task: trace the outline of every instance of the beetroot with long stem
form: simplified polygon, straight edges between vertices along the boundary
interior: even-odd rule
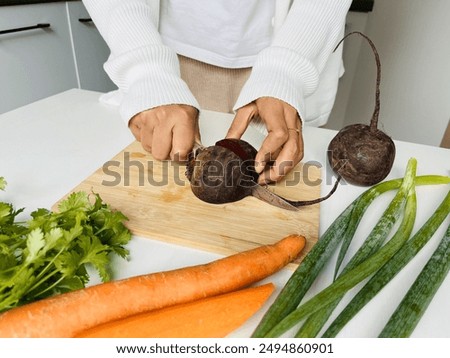
[[[340,130],[330,143],[328,149],[328,159],[331,166],[336,173],[350,183],[365,186],[370,186],[378,183],[384,179],[390,173],[395,157],[396,150],[394,143],[390,137],[382,131],[378,129],[378,120],[380,109],[380,95],[381,65],[379,55],[374,44],[369,37],[360,32],[351,32],[344,37],[339,43],[337,47],[350,35],[357,34],[367,40],[373,51],[376,60],[377,72],[375,99],[375,108],[369,125],[363,124],[355,124],[347,126]]]

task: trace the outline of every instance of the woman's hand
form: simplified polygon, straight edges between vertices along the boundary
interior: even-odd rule
[[[132,133],[141,144],[144,149],[152,154],[155,159],[159,160],[172,159],[170,160],[182,161],[186,160],[189,153],[192,149],[195,141],[199,141],[198,114],[198,109],[188,105],[173,104],[160,106],[141,112],[133,117],[129,123],[129,127]]]
[[[255,159],[255,170],[260,173],[259,182],[261,184],[279,181],[288,173],[291,171],[294,166],[300,162],[304,155],[303,148],[302,124],[297,112],[292,106],[278,99],[270,97],[261,97],[255,101],[239,109],[231,125],[227,134],[227,138],[234,138],[239,139],[244,133],[252,119],[258,116],[262,119],[266,126],[268,134],[259,150]],[[267,165],[273,162],[273,165]]]

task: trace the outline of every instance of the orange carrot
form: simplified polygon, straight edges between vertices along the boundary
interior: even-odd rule
[[[298,235],[290,235],[272,245],[265,245],[204,264],[167,271],[137,276],[121,280],[104,283],[51,297],[9,310],[0,315],[0,337],[73,337],[78,333],[94,326],[143,312],[170,306],[232,291],[245,287],[275,273],[296,258],[305,245],[305,238]]]
[[[244,289],[187,303],[147,312],[103,324],[82,332],[76,337],[85,338],[223,338],[238,328],[261,308],[276,287],[271,283],[263,285]]]

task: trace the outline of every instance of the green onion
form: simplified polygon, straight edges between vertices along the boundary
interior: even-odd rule
[[[369,257],[380,248],[385,241],[393,226],[402,214],[406,198],[409,191],[414,182],[414,177],[411,175],[406,178],[389,205],[382,215],[377,223],[363,244],[345,267],[342,274],[353,268]],[[343,297],[344,296],[340,296],[328,306],[310,315],[297,333],[295,337],[316,337],[319,332],[325,324],[332,313]],[[353,237],[359,222],[364,212],[363,210],[358,217],[355,214],[350,223],[343,242],[350,242]],[[340,255],[337,262],[336,271],[344,257]],[[342,248],[340,253],[347,251],[347,246],[344,251]]]
[[[387,262],[408,238],[412,230],[414,224],[416,213],[416,196],[414,188],[408,194],[407,202],[405,208],[405,214],[399,228],[391,240],[373,255],[352,269],[341,275],[330,285],[308,301],[301,305],[282,320],[267,333],[265,337],[277,337],[296,325],[309,315],[327,306],[356,285],[379,269],[383,264]]]
[[[272,328],[297,307],[310,287],[317,277],[323,267],[328,261],[335,251],[347,229],[350,219],[354,213],[353,209],[359,204],[362,211],[358,210],[359,216],[361,216],[370,204],[379,196],[388,191],[398,189],[401,185],[403,179],[399,178],[380,183],[368,189],[352,202],[335,220],[321,237],[304,259],[289,279],[254,331],[251,337],[264,337],[267,333]],[[450,183],[450,177],[438,175],[426,175],[416,177],[416,185],[431,185],[446,184]]]
[[[395,337],[409,337],[417,325],[434,296],[450,270],[450,225],[440,243],[425,266],[416,279],[383,329],[379,336],[380,338]]]
[[[254,337],[262,337],[276,324],[283,318],[298,306],[299,303],[319,273],[322,268],[334,252],[344,233],[350,220],[353,210],[356,205],[356,200],[343,211],[327,230],[319,241],[315,245],[294,272],[287,282],[274,302],[269,308],[251,336]]]
[[[404,267],[408,264],[425,245],[434,234],[449,214],[450,210],[450,190],[446,197],[427,221],[401,249],[395,254],[391,260],[376,273],[371,278],[352,299],[326,330],[322,337],[335,337],[339,332],[365,305],[369,301]]]

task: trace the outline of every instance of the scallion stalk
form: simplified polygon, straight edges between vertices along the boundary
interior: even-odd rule
[[[382,331],[379,336],[383,338],[390,337],[409,337],[414,330],[434,296],[450,270],[450,225],[437,248],[406,294]]]
[[[286,316],[268,331],[265,337],[278,337],[299,323],[309,315],[329,305],[339,297],[376,271],[386,262],[387,262],[408,238],[412,230],[414,224],[416,213],[416,199],[415,186],[413,183],[407,197],[404,216],[399,228],[392,238],[380,249],[366,260],[337,278],[333,283],[297,308]],[[411,159],[408,165],[404,180],[408,180],[409,177],[415,178],[416,163],[415,159]]]
[[[267,333],[270,330],[297,307],[310,287],[317,277],[323,267],[328,261],[341,241],[342,237],[346,230],[354,208],[361,201],[366,209],[374,200],[385,192],[398,189],[403,181],[403,177],[379,183],[368,189],[352,202],[335,220],[321,237],[291,276],[273,303],[265,314],[253,333],[251,337],[264,337]],[[450,183],[450,177],[441,175],[425,175],[416,177],[415,185],[437,185]]]
[[[387,238],[392,228],[401,215],[403,211],[407,195],[414,183],[414,176],[406,176],[396,194],[360,248],[350,260],[343,270],[342,274],[355,267],[360,263],[369,257],[380,248]],[[330,316],[341,300],[344,296],[340,296],[328,306],[310,315],[303,324],[297,333],[295,337],[316,337],[327,321]],[[352,227],[352,230],[347,230],[346,234],[351,231],[350,235],[346,236],[344,240],[351,241],[357,228],[350,223],[348,228]],[[344,257],[340,255],[337,262],[336,269],[337,270]],[[354,222],[360,223],[360,218]],[[343,253],[342,248],[340,253]]]
[[[324,333],[322,337],[335,337],[346,324],[397,274],[400,270],[406,266],[425,245],[430,239],[443,222],[450,212],[450,190],[444,199],[435,211],[426,222],[402,247],[392,258],[392,259],[370,278],[367,282],[340,313],[330,325]]]
[[[254,331],[251,337],[262,337],[276,324],[298,306],[299,303],[321,270],[338,246],[350,220],[352,213],[357,201],[354,201],[341,213],[307,255],[291,276],[272,305],[271,305]]]

